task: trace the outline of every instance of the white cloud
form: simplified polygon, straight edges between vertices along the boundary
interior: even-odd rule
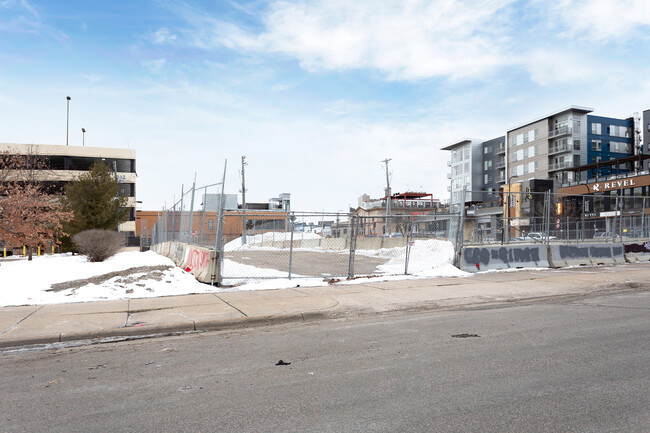
[[[99,82],[105,79],[105,76],[100,74],[86,74],[82,73],[81,76],[83,78],[89,82],[94,84]]]
[[[165,28],[162,28],[151,34],[149,38],[152,43],[156,44],[173,43],[178,39],[177,35],[171,33],[169,29]]]
[[[157,59],[148,61],[143,61],[141,64],[145,67],[149,69],[151,73],[156,74],[161,74],[167,63],[166,59],[162,58],[161,59]]]
[[[533,3],[539,4],[541,13],[546,13],[549,24],[558,24],[562,30],[562,34],[568,37],[603,42],[611,40],[625,40],[639,36],[639,28],[650,26],[650,2],[646,0],[627,0],[623,3],[619,0],[558,0],[551,2],[544,0],[533,0]]]
[[[0,21],[0,31],[15,33],[42,35],[52,38],[60,42],[66,41],[68,37],[65,33],[51,26],[46,24],[40,19],[38,11],[25,0],[5,0],[0,3],[0,7],[8,11],[4,15]]]
[[[274,2],[261,18],[265,29],[257,34],[245,30],[236,25],[212,18],[188,8],[180,12],[194,27],[188,32],[194,45],[203,48],[225,47],[257,53],[280,54],[297,59],[303,68],[313,71],[360,69],[376,69],[391,80],[409,80],[440,76],[464,77],[475,76],[491,72],[494,68],[509,63],[506,53],[509,41],[502,30],[506,23],[507,8],[515,0],[436,0],[432,1],[412,0],[405,2],[395,0],[378,2],[373,0],[330,0],[326,2],[304,1],[296,3]]]

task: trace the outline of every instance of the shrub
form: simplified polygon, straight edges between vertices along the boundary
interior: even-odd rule
[[[89,261],[94,262],[101,262],[116,254],[119,250],[125,246],[125,237],[120,233],[115,231],[105,230],[93,229],[78,233],[73,236],[73,240],[77,247],[80,253],[88,256]]]

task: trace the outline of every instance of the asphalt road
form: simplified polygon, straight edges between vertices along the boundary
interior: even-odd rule
[[[600,297],[555,300],[497,308],[380,316],[371,318],[317,322],[24,353],[0,353],[0,432],[104,432],[108,431],[359,432],[650,432],[650,292],[641,291]],[[276,365],[280,359],[291,365]]]

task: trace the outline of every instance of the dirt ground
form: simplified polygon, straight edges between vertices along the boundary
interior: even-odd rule
[[[119,283],[128,284],[143,280],[155,280],[159,281],[163,279],[164,271],[174,268],[171,266],[161,265],[159,266],[150,266],[134,267],[119,271],[112,272],[88,278],[69,281],[60,283],[52,284],[50,289],[45,290],[49,292],[57,292],[65,290],[79,288],[88,284],[101,284],[106,281],[116,277],[123,277],[115,281]]]
[[[349,252],[341,253],[334,252],[300,251],[293,251],[293,256],[291,262],[291,269],[292,275],[298,275],[323,277],[334,276],[348,276]],[[290,261],[289,250],[266,250],[256,251],[248,250],[246,251],[226,252],[224,257],[241,264],[262,268],[274,269],[288,273]],[[387,262],[386,258],[369,257],[356,254],[354,264],[354,271],[356,275],[378,274],[377,267]],[[224,264],[224,278],[252,277],[249,275],[232,275]]]

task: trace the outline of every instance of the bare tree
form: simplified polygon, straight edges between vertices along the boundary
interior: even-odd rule
[[[25,155],[7,151],[0,154],[0,240],[7,246],[27,246],[29,250],[29,260],[32,259],[33,249],[39,246],[44,247],[48,244],[59,244],[59,238],[63,235],[62,228],[62,221],[72,218],[72,213],[64,211],[58,197],[48,194],[43,184],[39,179],[39,171],[47,169],[46,159],[35,153],[32,146]]]

